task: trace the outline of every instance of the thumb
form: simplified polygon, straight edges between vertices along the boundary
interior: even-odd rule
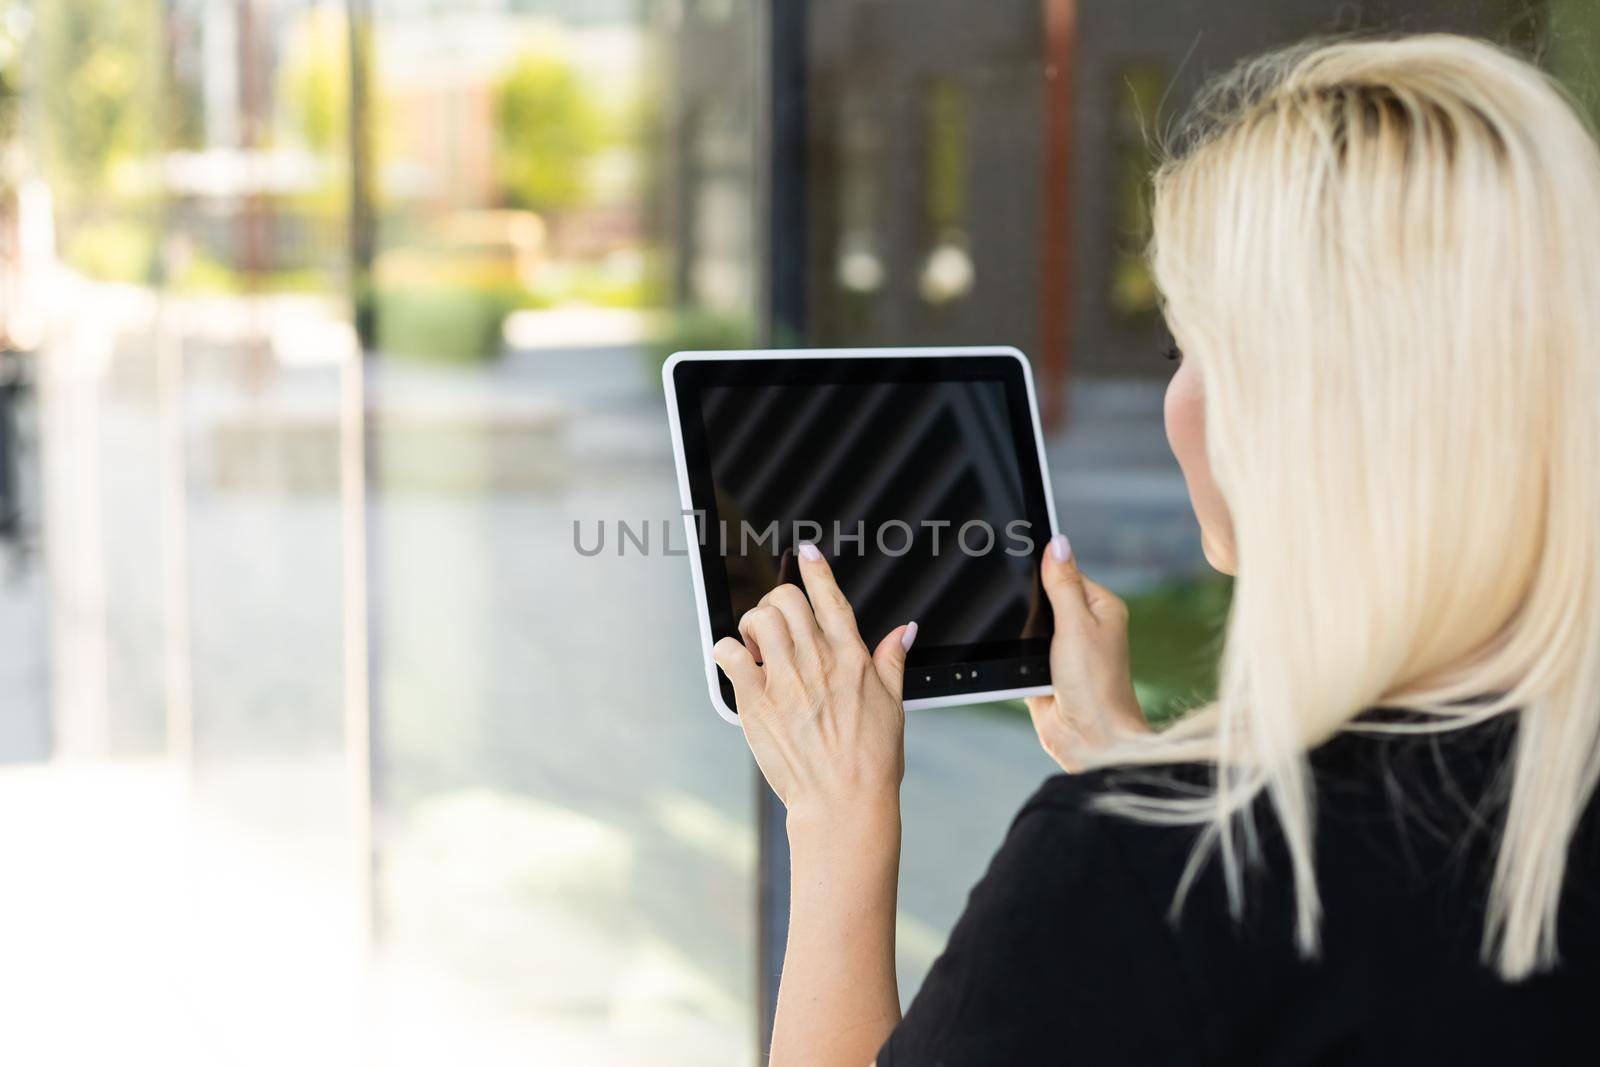
[[[1042,563],[1042,583],[1054,611],[1058,630],[1066,623],[1079,621],[1089,613],[1084,578],[1077,565],[1067,538],[1062,534],[1057,534],[1051,539]]]
[[[1109,622],[1126,625],[1128,617],[1128,609],[1126,603],[1107,588],[1091,579],[1084,578],[1083,582],[1085,589],[1085,602],[1092,615],[1101,622]]]
[[[913,621],[893,630],[882,639],[872,656],[878,674],[886,689],[898,700],[902,696],[906,656],[916,637],[918,628],[917,623]]]

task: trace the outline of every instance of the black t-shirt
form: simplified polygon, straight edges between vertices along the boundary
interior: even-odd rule
[[[1169,912],[1196,830],[1155,827],[1091,810],[1090,800],[1109,789],[1156,789],[1149,772],[1110,771],[1050,778],[1021,811],[901,1024],[878,1055],[879,1066],[997,1064],[1503,1064],[1600,1062],[1600,848],[1592,806],[1574,841],[1558,927],[1562,963],[1556,970],[1522,983],[1506,984],[1479,960],[1484,913],[1507,782],[1504,766],[1515,718],[1507,716],[1444,735],[1342,735],[1311,753],[1317,803],[1315,854],[1323,911],[1321,958],[1304,961],[1293,946],[1294,900],[1283,842],[1264,800],[1255,809],[1262,861],[1246,874],[1243,921],[1230,918],[1220,860],[1209,860],[1175,921]],[[1208,780],[1197,767],[1156,772],[1191,784]]]

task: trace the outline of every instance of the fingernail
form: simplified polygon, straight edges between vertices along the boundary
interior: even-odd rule
[[[902,636],[901,640],[903,651],[909,651],[911,648],[918,634],[918,625],[914,620],[907,624]]]
[[[801,543],[798,547],[798,552],[801,557],[808,561],[814,562],[819,560],[823,557],[814,543]]]
[[[1053,536],[1050,542],[1050,550],[1052,555],[1057,562],[1065,562],[1071,557],[1071,545],[1066,535],[1058,533]]]

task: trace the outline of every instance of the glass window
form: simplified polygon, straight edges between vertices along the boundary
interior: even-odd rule
[[[0,0],[0,863],[0,986],[8,996],[0,1060],[98,1062],[125,1058],[132,1035],[182,1061],[491,1061],[754,1064],[784,919],[782,821],[760,804],[748,746],[708,706],[658,370],[674,349],[785,345],[1017,344],[1035,360],[1057,510],[1086,569],[1130,601],[1135,683],[1152,716],[1169,716],[1208,693],[1230,587],[1205,569],[1183,483],[1162,438],[1159,315],[1144,262],[1150,134],[1186,105],[1204,74],[1276,42],[1349,24],[1334,0],[1233,8],[1018,0],[814,0],[802,6],[723,0]],[[1017,704],[920,712],[908,724],[899,950],[902,997],[913,995],[1020,803],[1052,769]],[[1363,8],[1363,27],[1482,32],[1540,53],[1593,111],[1595,14],[1577,0],[1446,5],[1415,0]]]
[[[754,1051],[754,784],[744,742],[707,708],[688,578],[681,558],[661,555],[662,524],[678,511],[657,369],[659,333],[696,317],[746,330],[755,312],[749,49],[737,32],[735,5],[697,4],[678,47],[718,50],[716,73],[683,71],[631,4],[606,15],[378,1],[373,9],[371,95],[377,141],[371,185],[378,236],[373,260],[371,585],[377,888],[387,1010],[405,1033],[417,1002],[448,1003],[426,1026],[468,1040],[494,1026],[506,1051],[532,1061],[741,1062]],[[674,84],[693,96],[681,113],[667,91]],[[622,539],[623,524],[651,547]],[[662,210],[675,191],[682,214]]]
[[[426,3],[415,0],[70,0],[0,6],[0,553],[9,579],[0,586],[0,792],[31,826],[0,818],[9,877],[0,904],[8,950],[0,985],[42,992],[37,1018],[0,1038],[10,1060],[47,1046],[68,1060],[113,1059],[128,1027],[86,1033],[80,1014],[136,1020],[141,1033],[193,1015],[214,1035],[204,1052],[161,1030],[177,1061],[240,1057],[414,1060],[469,1048],[530,1062],[751,1063],[756,1051],[754,778],[744,743],[706,708],[687,572],[660,552],[583,557],[576,536],[677,520],[676,494],[657,373],[661,347],[701,312],[745,334],[756,317],[752,25],[748,3],[699,4],[692,25],[635,4]],[[82,942],[96,962],[56,981],[61,947]],[[693,129],[674,105],[694,92],[706,103]],[[679,49],[715,51],[716,70],[682,64]],[[79,769],[21,774],[52,755]]]

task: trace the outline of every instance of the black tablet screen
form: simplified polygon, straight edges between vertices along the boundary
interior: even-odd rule
[[[737,620],[778,583],[799,580],[793,554],[797,543],[815,542],[827,556],[870,648],[901,623],[916,619],[920,632],[908,664],[906,698],[1043,685],[1051,618],[1038,585],[1038,563],[1051,532],[1022,365],[1008,355],[898,359],[859,358],[685,362],[677,368],[675,383],[696,515],[714,639],[737,633]]]

